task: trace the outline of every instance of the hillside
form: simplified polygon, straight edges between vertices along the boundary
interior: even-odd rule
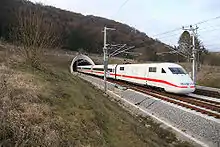
[[[161,52],[168,51],[167,47],[164,46],[164,44],[158,41],[151,38],[144,33],[137,30],[136,31],[131,27],[125,24],[120,23],[116,21],[94,16],[91,15],[85,16],[81,14],[72,12],[49,6],[45,6],[41,4],[34,4],[26,0],[0,0],[0,36],[8,40],[12,41],[10,35],[12,28],[18,24],[16,14],[22,12],[23,17],[29,13],[34,13],[35,10],[40,10],[43,14],[45,22],[52,22],[60,39],[59,44],[62,48],[73,50],[77,50],[83,48],[87,52],[98,53],[102,53],[103,41],[103,35],[101,32],[104,26],[112,27],[117,30],[110,32],[108,38],[108,42],[111,42],[113,44],[126,44],[130,46],[134,46],[137,48],[133,51],[140,53],[140,56],[134,58],[145,61],[149,60],[153,61],[158,60],[172,60],[177,58],[172,55],[165,55],[164,57],[160,57],[155,53]]]
[[[0,126],[0,146],[45,146],[50,147],[73,146],[77,147],[88,146],[105,147],[109,146],[113,147],[120,146],[132,147],[147,146],[157,147],[166,146],[190,146],[189,143],[178,141],[174,134],[160,127],[160,124],[155,123],[149,118],[142,118],[139,116],[133,116],[120,107],[117,102],[103,94],[101,91],[96,89],[92,85],[69,73],[68,68],[70,60],[62,56],[45,56],[44,65],[41,69],[36,69],[23,62],[23,58],[17,54],[17,47],[9,45],[0,45],[0,83],[1,87],[0,102],[0,115],[1,119]]]

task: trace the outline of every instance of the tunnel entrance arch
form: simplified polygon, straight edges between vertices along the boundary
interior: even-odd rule
[[[76,72],[77,72],[77,66],[80,65],[95,65],[95,64],[92,60],[92,59],[85,55],[81,54],[79,55],[77,55],[72,61],[70,67],[70,71],[71,73]]]

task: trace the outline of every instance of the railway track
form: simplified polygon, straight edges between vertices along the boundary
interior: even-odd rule
[[[207,90],[201,89],[196,89],[194,93],[200,95],[202,95],[210,97],[220,98],[220,93],[216,91]]]
[[[220,119],[220,102],[204,99],[196,98],[196,99],[190,96],[181,95],[177,95],[168,93],[165,92],[152,89],[149,88],[144,86],[138,85],[135,84],[122,81],[120,81],[112,79],[107,79],[108,82],[114,83],[134,90],[151,96],[155,97],[164,101],[165,101],[181,106],[189,109],[194,110],[203,114],[214,117],[218,119]],[[95,77],[102,79],[102,77],[96,76]],[[135,105],[139,105],[142,103],[140,102]],[[89,75],[94,76],[94,75],[89,74]]]
[[[220,113],[220,103],[215,101],[210,100],[200,99],[199,98],[195,99],[196,98],[188,96],[184,96],[169,94],[165,93],[162,95],[165,95],[172,98],[173,97],[178,100],[181,101],[192,104],[192,105],[196,105],[204,108],[209,109],[213,111],[215,111],[219,113]]]
[[[143,86],[136,85],[129,83],[121,81],[117,81],[112,79],[108,79],[109,82],[115,83],[126,87],[152,96],[168,102],[184,107],[189,109],[194,110],[203,114],[204,114],[215,117],[215,118],[220,119],[220,103],[215,101],[200,99],[196,99],[192,97],[188,96],[171,94],[154,90]],[[138,104],[140,104],[139,102]]]

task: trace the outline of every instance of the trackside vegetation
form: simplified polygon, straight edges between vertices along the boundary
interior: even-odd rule
[[[189,144],[178,140],[174,134],[160,127],[160,124],[155,123],[149,118],[143,118],[139,116],[133,116],[118,105],[117,102],[106,96],[99,90],[76,76],[70,74],[67,67],[69,62],[66,58],[49,56],[45,58],[42,68],[35,68],[17,58],[13,53],[9,53],[7,58],[3,58],[5,49],[1,50],[1,88],[0,111],[1,117],[0,130],[0,146],[49,146],[53,147],[68,146],[75,146],[79,147],[84,146],[98,147],[117,146],[135,147],[146,146],[152,147],[171,146],[192,146]]]

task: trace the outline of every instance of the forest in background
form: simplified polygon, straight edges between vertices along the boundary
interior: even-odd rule
[[[102,31],[104,26],[111,27],[117,29],[108,34],[108,42],[111,42],[111,44],[126,44],[129,46],[135,46],[135,49],[133,51],[137,53],[137,55],[126,55],[123,54],[120,56],[132,58],[136,59],[140,61],[159,61],[184,62],[188,60],[177,54],[165,54],[161,55],[160,52],[166,52],[170,51],[169,46],[163,43],[158,40],[153,39],[142,32],[134,29],[134,28],[124,24],[111,20],[95,16],[89,15],[85,16],[81,14],[68,11],[57,8],[50,6],[46,6],[42,4],[38,3],[35,4],[29,1],[25,0],[1,0],[0,5],[0,37],[5,40],[9,42],[16,42],[19,37],[13,39],[14,33],[13,35],[14,29],[18,23],[17,13],[22,14],[21,16],[25,16],[29,13],[35,13],[35,11],[41,11],[43,15],[42,16],[44,23],[49,23],[53,25],[53,30],[58,38],[54,46],[59,46],[63,49],[67,49],[75,51],[82,51],[89,53],[95,53],[102,54],[103,40],[103,35]],[[200,62],[214,65],[220,64],[219,58],[218,54],[205,52],[202,57]],[[178,46],[176,49],[178,50]]]

